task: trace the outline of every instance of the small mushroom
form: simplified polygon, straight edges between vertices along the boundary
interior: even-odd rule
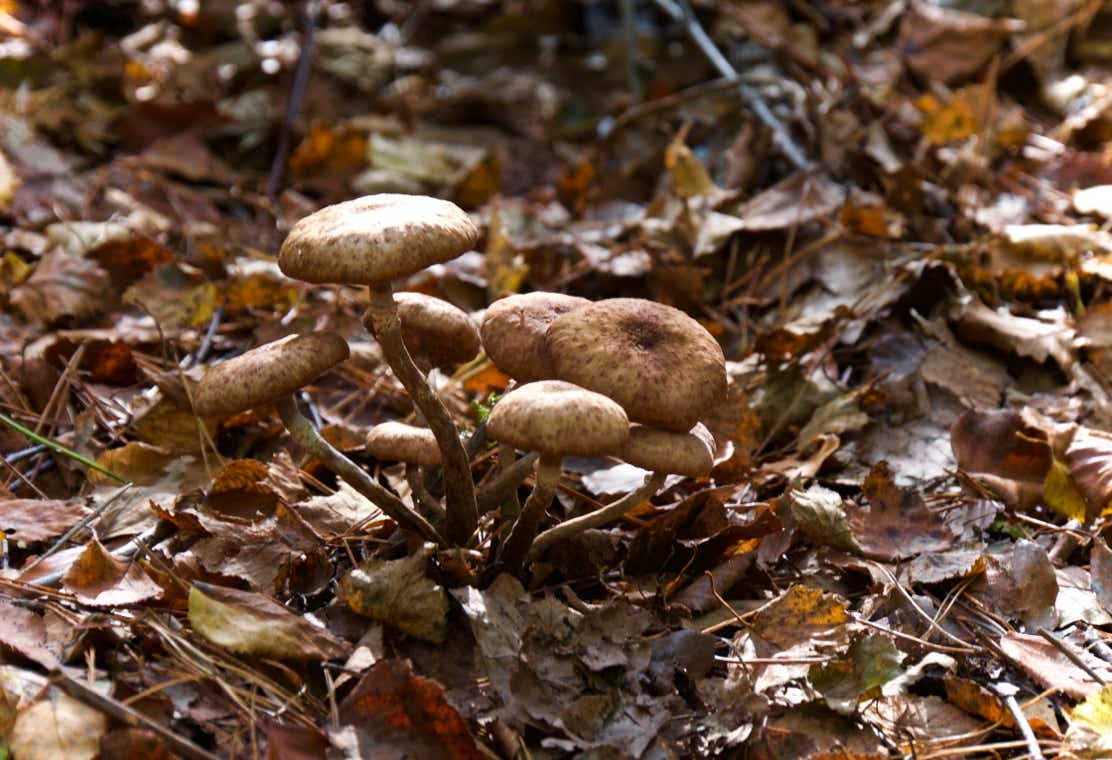
[[[692,428],[702,415],[726,398],[727,384],[723,351],[713,336],[695,320],[675,308],[643,299],[618,298],[595,302],[557,317],[547,329],[545,343],[556,377],[606,395],[618,402],[635,422],[683,433]]]
[[[425,514],[442,521],[446,516],[444,509],[429,493],[425,487],[419,466],[438,466],[443,462],[440,449],[431,430],[394,421],[389,421],[373,427],[366,436],[365,450],[376,459],[398,461],[405,464],[405,475],[417,504]]]
[[[454,259],[474,246],[480,234],[466,213],[450,202],[423,196],[379,194],[329,206],[298,221],[284,242],[279,257],[279,266],[286,275],[314,283],[364,284],[369,287],[370,302],[366,318],[381,346],[384,357],[434,434],[443,456],[449,537],[459,545],[469,540],[477,524],[478,515],[470,465],[452,419],[406,348],[398,308],[392,293],[392,282],[409,276],[430,265]]]
[[[378,424],[368,432],[365,445],[367,452],[377,459],[397,461],[422,465],[440,466],[442,459],[440,450],[431,430],[394,421]]]
[[[713,468],[714,440],[708,429],[700,423],[686,433],[678,433],[634,425],[626,442],[616,453],[617,457],[638,467],[651,471],[642,486],[618,500],[592,512],[563,522],[540,534],[533,543],[528,558],[537,559],[551,546],[576,533],[602,527],[622,517],[627,511],[656,494],[663,485],[668,473],[696,477],[706,476]]]
[[[334,333],[321,332],[289,336],[255,348],[222,363],[207,368],[191,393],[195,414],[204,417],[226,416],[274,403],[292,439],[356,488],[401,526],[437,543],[444,543],[436,530],[423,518],[375,482],[358,466],[328,443],[298,409],[292,394],[349,357],[349,347],[342,337]]]
[[[540,453],[535,472],[535,485],[508,537],[502,551],[501,559],[510,573],[520,570],[546,510],[554,496],[561,472],[562,457],[566,455],[593,456],[615,452],[625,443],[629,435],[628,418],[620,406],[605,396],[562,381],[539,381],[521,386],[507,394],[496,404],[488,419],[488,432],[495,440],[521,449]]]
[[[545,333],[552,321],[563,314],[591,303],[588,299],[557,293],[539,291],[525,294],[512,295],[496,301],[487,308],[480,329],[483,346],[491,360],[502,372],[523,383],[554,378],[554,371],[545,348]]]

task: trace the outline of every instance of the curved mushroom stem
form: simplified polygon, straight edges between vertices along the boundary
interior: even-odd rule
[[[500,558],[507,572],[517,574],[521,569],[546,511],[555,494],[560,479],[562,456],[547,454],[542,454],[537,462],[534,488],[524,505],[503,547]]]
[[[603,526],[620,518],[633,507],[656,494],[665,482],[666,473],[656,472],[646,478],[642,486],[623,497],[593,512],[563,522],[537,536],[529,553],[528,560],[533,561],[539,558],[543,552],[554,544],[576,533]]]
[[[456,545],[466,545],[477,527],[478,511],[469,462],[455,426],[442,402],[429,386],[424,376],[415,364],[404,343],[396,305],[389,285],[371,286],[368,314],[385,359],[424,417],[435,436],[443,458],[448,536]]]
[[[532,469],[539,455],[535,451],[521,458],[514,459],[513,463],[499,472],[478,490],[477,499],[480,510],[485,513],[494,509],[500,504],[511,496],[525,480]]]
[[[418,465],[411,463],[405,463],[405,477],[410,486],[414,501],[414,505],[418,507],[422,513],[431,519],[442,521],[447,517],[444,508],[428,491],[425,487],[423,473]]]
[[[433,526],[423,517],[412,510],[403,502],[377,483],[365,472],[347,457],[327,442],[297,408],[295,400],[290,396],[277,402],[276,406],[283,421],[293,440],[312,456],[318,459],[373,503],[400,526],[442,546],[447,544]]]

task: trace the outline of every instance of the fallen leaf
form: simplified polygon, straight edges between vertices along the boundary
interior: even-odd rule
[[[403,757],[421,759],[448,757],[464,760],[481,760],[486,756],[480,752],[459,713],[448,701],[443,690],[436,682],[413,673],[411,665],[405,661],[393,659],[379,662],[370,668],[339,706],[340,728],[332,731],[333,744],[338,743],[353,757],[370,758]]]
[[[94,262],[74,255],[53,251],[42,258],[29,278],[11,291],[10,300],[26,320],[37,323],[53,323],[65,317],[88,318],[98,314],[111,304],[105,295],[112,293],[109,274]]]
[[[107,731],[108,720],[103,713],[69,696],[52,689],[47,695],[24,709],[17,717],[9,739],[9,745],[13,756],[23,760],[56,760],[61,757],[70,760],[92,760],[100,755],[100,740]]]
[[[339,659],[346,656],[350,648],[324,629],[291,612],[284,606],[265,595],[195,582],[189,593],[189,620],[194,630],[213,643],[238,654],[294,661]]]
[[[443,587],[427,577],[426,572],[433,549],[429,544],[421,551],[399,560],[368,560],[344,576],[337,591],[338,597],[356,613],[393,626],[408,634],[433,643],[442,643],[447,635],[448,596]]]

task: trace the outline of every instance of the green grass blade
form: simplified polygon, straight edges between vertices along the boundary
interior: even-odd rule
[[[96,462],[78,453],[40,435],[25,427],[4,414],[0,413],[0,421],[37,444],[43,445],[63,455],[122,483],[129,483],[127,479],[100,465]]]

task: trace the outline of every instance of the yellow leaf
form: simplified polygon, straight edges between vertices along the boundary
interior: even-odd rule
[[[1077,488],[1070,476],[1067,466],[1054,458],[1044,481],[1044,498],[1048,506],[1057,513],[1068,519],[1074,519],[1084,522],[1086,518],[1086,502],[1084,497]]]
[[[528,273],[528,266],[514,249],[509,238],[501,209],[495,204],[491,215],[485,261],[486,274],[488,281],[488,294],[491,301],[510,293],[518,293]]]
[[[14,169],[1,151],[0,154],[0,209],[4,209],[14,196],[15,188],[19,183],[19,179]]]
[[[665,150],[665,165],[671,176],[674,192],[683,199],[707,194],[716,188],[705,167],[685,143],[688,127],[684,126]]]

